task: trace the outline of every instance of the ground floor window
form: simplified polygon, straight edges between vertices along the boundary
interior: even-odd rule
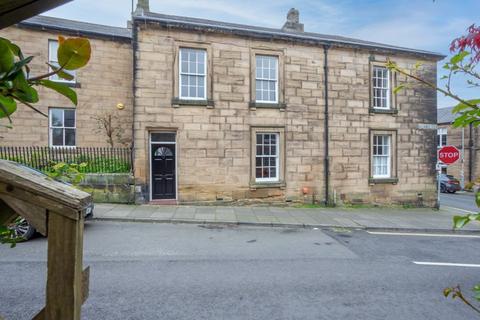
[[[255,175],[256,181],[279,181],[279,133],[256,133],[256,158]]]
[[[389,178],[391,175],[391,142],[390,144],[391,138],[389,135],[374,135],[373,138],[373,178]]]
[[[272,183],[277,183],[283,181],[283,172],[284,164],[283,158],[284,150],[283,146],[284,142],[284,127],[252,127],[252,171],[252,176],[251,180],[253,184]]]
[[[74,147],[76,144],[76,109],[50,108],[49,111],[49,142],[50,146],[61,147]]]
[[[396,177],[396,131],[382,130],[373,130],[370,137],[371,149],[371,177],[374,179],[388,179]]]

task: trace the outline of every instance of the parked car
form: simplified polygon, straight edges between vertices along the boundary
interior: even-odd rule
[[[21,240],[25,241],[31,239],[36,233],[35,229],[25,218],[20,216],[12,223],[7,227],[13,231],[12,237]],[[93,217],[94,204],[92,202],[87,208],[85,214],[85,219],[89,219]],[[20,165],[23,167],[41,174],[47,177],[44,173],[40,171],[30,167],[24,165]],[[72,185],[68,183],[60,181],[60,183],[67,185]]]
[[[454,177],[454,176],[446,174],[441,174],[440,177],[440,190],[442,193],[446,193],[446,192],[450,193],[454,193],[461,190],[461,188],[459,180]]]

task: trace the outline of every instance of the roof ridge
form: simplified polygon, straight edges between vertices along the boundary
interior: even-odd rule
[[[313,32],[294,32],[284,31],[281,29],[243,24],[229,22],[209,19],[165,14],[162,13],[146,12],[140,15],[134,15],[133,19],[159,20],[168,23],[168,19],[172,23],[188,23],[220,28],[231,28],[242,29],[245,31],[269,33],[272,35],[286,36],[287,37],[300,39],[339,43],[390,50],[407,52],[417,54],[432,56],[438,58],[442,58],[446,57],[442,54],[426,50],[416,49],[394,45],[386,44],[372,41],[353,38],[347,36],[324,34]]]

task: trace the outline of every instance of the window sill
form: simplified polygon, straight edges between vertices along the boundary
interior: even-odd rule
[[[398,182],[398,178],[369,178],[369,183],[370,185],[379,184],[397,184]]]
[[[278,181],[276,182],[251,182],[250,185],[250,190],[262,189],[267,188],[278,188],[283,189],[286,187],[286,183],[283,181]]]
[[[256,110],[257,108],[262,109],[278,109],[281,111],[285,111],[286,107],[286,104],[284,103],[265,103],[253,101],[252,101],[250,102],[249,103],[249,108],[252,110]]]
[[[172,105],[173,107],[186,106],[204,106],[208,108],[214,108],[214,101],[210,99],[197,100],[193,99],[194,100],[185,99],[181,99],[177,97],[172,99]]]
[[[370,108],[369,111],[370,113],[387,114],[398,114],[398,109],[386,109]]]

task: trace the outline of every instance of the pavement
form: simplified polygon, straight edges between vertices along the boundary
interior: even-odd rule
[[[107,204],[96,204],[94,216],[99,220],[109,220],[175,223],[218,224],[226,224],[285,227],[326,228],[336,228],[378,230],[440,232],[454,232],[463,233],[480,232],[480,222],[472,222],[461,230],[453,231],[453,216],[466,214],[465,210],[452,208],[437,210],[426,208],[407,209],[399,208],[312,208],[240,206],[236,207],[222,206],[181,206],[137,205]]]
[[[303,228],[270,228],[251,226],[121,222],[92,220],[85,223],[84,252],[84,267],[90,266],[90,290],[88,299],[82,308],[82,320],[98,319],[105,320],[131,319],[152,320],[164,319],[201,320],[235,320],[258,319],[295,320],[425,320],[457,320],[476,319],[476,313],[458,300],[445,299],[442,292],[446,286],[460,285],[468,298],[474,302],[472,288],[479,281],[480,259],[478,253],[480,235],[404,233]],[[12,248],[0,245],[0,315],[7,319],[30,320],[45,304],[47,238],[38,237]]]

